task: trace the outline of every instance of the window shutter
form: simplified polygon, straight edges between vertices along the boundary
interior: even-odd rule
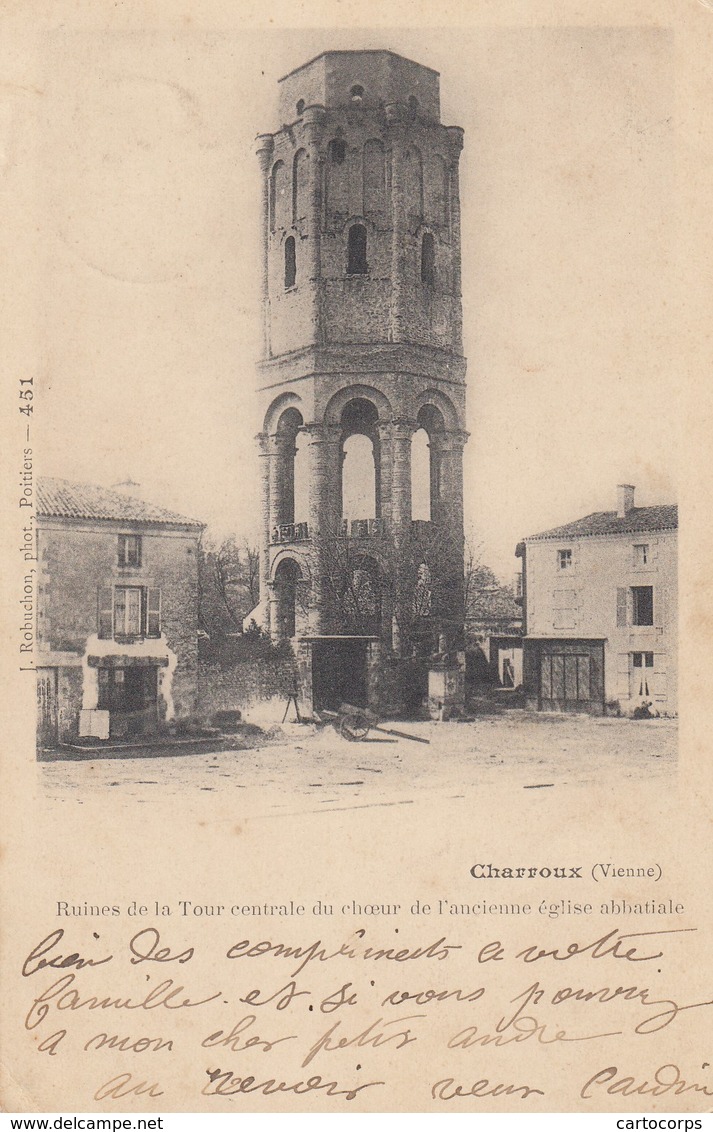
[[[667,680],[666,663],[667,657],[663,654],[656,654],[654,659],[655,661],[655,666],[653,670],[649,669],[649,673],[652,673],[649,684],[651,696],[656,704],[665,704],[667,699]]]
[[[628,698],[630,690],[629,676],[630,654],[626,653],[619,653],[617,657],[616,684],[616,693],[619,698]]]
[[[97,593],[97,631],[99,639],[111,639],[113,636],[113,589],[110,587],[99,587]]]
[[[626,587],[618,587],[616,593],[616,621],[617,627],[626,627],[627,623],[628,592]]]
[[[161,615],[161,593],[159,588],[147,588],[147,595],[146,622],[146,635],[149,637],[159,637],[161,634],[160,613]]]

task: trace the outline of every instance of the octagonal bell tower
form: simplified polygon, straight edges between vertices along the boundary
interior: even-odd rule
[[[463,492],[462,458],[465,433],[465,360],[462,353],[459,164],[463,130],[441,124],[438,73],[389,51],[327,51],[280,80],[279,130],[258,136],[262,202],[261,261],[263,351],[259,369],[263,424],[259,438],[262,470],[261,620],[274,639],[291,638],[304,662],[305,698],[323,706],[339,697],[375,704],[385,665],[457,648],[462,628]],[[351,681],[330,691],[328,673],[351,671]]]

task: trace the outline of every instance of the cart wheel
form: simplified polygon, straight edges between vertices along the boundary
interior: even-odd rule
[[[367,736],[371,726],[365,716],[357,714],[343,717],[340,724],[340,735],[347,740],[355,742],[363,740]]]

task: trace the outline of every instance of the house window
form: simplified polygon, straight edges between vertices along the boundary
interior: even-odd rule
[[[632,624],[635,626],[650,626],[654,624],[653,611],[653,587],[648,586],[631,587],[632,601]]]
[[[648,565],[650,560],[650,549],[649,544],[636,544],[633,549],[634,551],[634,563],[635,567],[644,567]]]
[[[562,570],[568,569],[572,567],[572,549],[558,549],[557,554],[558,568]]]
[[[654,652],[636,652],[632,654],[632,659],[633,667],[642,668],[640,667],[653,668],[654,662]]]
[[[137,535],[125,535],[123,534],[118,536],[118,564],[122,567],[141,567],[141,536]]]
[[[121,640],[143,637],[161,637],[161,590],[151,587],[131,586],[99,587],[97,598],[98,625],[97,630],[100,639],[113,639]]]
[[[432,287],[435,282],[435,244],[433,235],[427,232],[423,236],[421,250],[421,282]]]
[[[367,254],[367,231],[365,226],[360,224],[350,226],[348,237],[348,251],[347,274],[352,275],[362,275],[368,273]]]
[[[114,626],[115,636],[142,636],[142,609],[143,587],[116,587],[114,595]]]
[[[284,285],[286,290],[294,286],[296,281],[296,246],[294,236],[289,236],[285,241]]]

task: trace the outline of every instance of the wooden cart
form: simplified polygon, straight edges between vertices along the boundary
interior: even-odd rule
[[[431,744],[429,739],[414,735],[392,728],[381,727],[379,719],[370,709],[342,703],[338,712],[323,710],[319,714],[334,723],[335,728],[341,736],[349,741],[356,742],[366,739],[370,731],[377,731],[383,734],[426,744]]]

